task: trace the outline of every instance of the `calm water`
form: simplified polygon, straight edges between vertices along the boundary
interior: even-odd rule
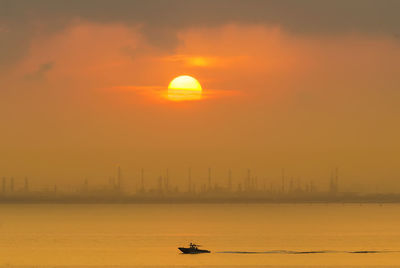
[[[0,267],[20,266],[26,267],[223,267],[400,267],[400,205],[327,205],[0,205]],[[211,254],[193,255],[182,255],[176,248],[191,241],[200,243],[213,252]],[[370,251],[370,253],[356,253],[361,251]]]

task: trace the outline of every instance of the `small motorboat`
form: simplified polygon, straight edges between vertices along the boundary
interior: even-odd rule
[[[210,253],[210,251],[208,250],[199,249],[200,245],[195,245],[197,244],[190,243],[189,247],[188,248],[182,247],[177,248],[184,254],[193,254],[206,253]]]

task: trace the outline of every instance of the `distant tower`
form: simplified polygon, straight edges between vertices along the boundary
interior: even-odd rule
[[[196,184],[194,183],[192,183],[192,188],[191,186],[192,193],[196,193]]]
[[[10,179],[10,192],[14,192],[14,179],[12,176]]]
[[[122,183],[122,177],[121,168],[122,167],[118,166],[117,173],[117,188],[120,192],[122,189],[121,187]]]
[[[202,184],[201,185],[201,192],[204,193],[205,193],[207,188],[206,189],[206,184],[204,183]]]
[[[245,190],[249,190],[250,189],[251,175],[251,171],[249,168],[247,171],[247,176],[245,186]]]
[[[84,181],[83,190],[84,192],[88,192],[89,188],[89,185],[88,180],[86,177]]]
[[[164,182],[164,188],[167,193],[169,190],[169,169],[167,168],[166,172],[166,176]]]
[[[159,193],[162,193],[163,191],[163,177],[161,176],[159,176],[158,181],[158,189]]]
[[[2,179],[2,193],[5,194],[6,192],[6,179],[4,176]]]
[[[303,190],[302,185],[301,178],[299,178],[301,177],[297,178],[297,187],[296,187],[298,191],[302,191]]]
[[[330,193],[333,194],[337,194],[338,192],[338,167],[337,169],[336,167],[334,172],[331,172],[330,185]]]
[[[263,181],[263,191],[266,192],[267,190],[267,178],[264,178]]]
[[[335,192],[337,193],[339,192],[339,188],[338,175],[338,169],[336,166],[335,173]]]
[[[110,177],[112,189],[113,191],[117,190],[118,186],[116,182],[115,177]]]
[[[212,189],[211,176],[211,168],[209,168],[208,171],[208,190],[210,191]]]
[[[294,189],[293,184],[293,178],[290,179],[289,188],[289,192],[293,192],[293,187]]]
[[[315,188],[314,182],[312,179],[310,182],[310,192],[315,192],[316,189]]]
[[[192,188],[191,175],[191,168],[189,168],[188,171],[188,192],[190,193],[192,192]]]
[[[232,173],[230,168],[228,171],[228,189],[230,193],[232,190]]]
[[[145,191],[144,180],[144,170],[142,167],[141,172],[141,191],[145,192],[143,191]]]
[[[109,183],[110,189],[114,190],[113,178],[111,177],[109,177]]]
[[[29,192],[29,182],[27,177],[25,177],[25,181],[24,188],[25,192]]]

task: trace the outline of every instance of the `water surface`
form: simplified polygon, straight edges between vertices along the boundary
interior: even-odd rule
[[[0,266],[43,267],[234,267],[400,267],[400,205],[386,205],[371,204],[365,205],[319,204],[293,205],[285,204],[217,205],[183,204],[109,205],[0,205]],[[189,242],[201,243],[207,249],[211,250],[212,254],[190,255],[180,254],[177,248]]]

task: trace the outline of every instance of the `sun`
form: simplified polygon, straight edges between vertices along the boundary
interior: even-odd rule
[[[190,76],[186,75],[182,75],[175,78],[171,81],[168,87],[168,92],[167,97],[169,100],[178,101],[197,100],[201,99],[202,95],[202,88],[198,80]]]

